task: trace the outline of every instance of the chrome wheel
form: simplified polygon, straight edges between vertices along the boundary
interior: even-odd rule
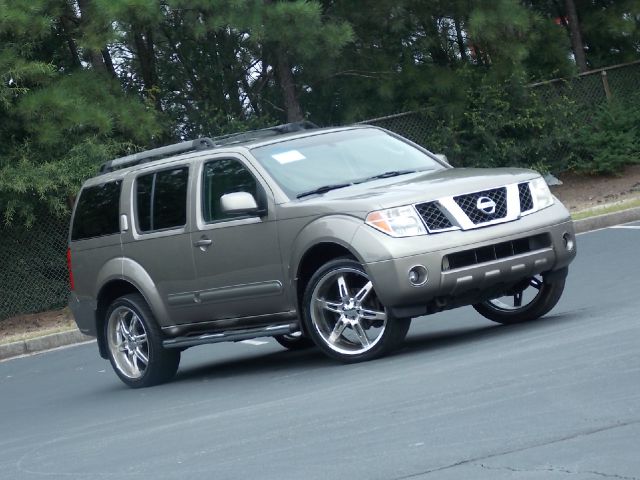
[[[123,305],[116,308],[112,311],[108,319],[107,330],[107,337],[109,350],[116,367],[125,377],[132,379],[139,379],[144,375],[149,363],[149,347],[146,328],[138,315],[133,309]]]
[[[364,272],[356,268],[342,267],[329,270],[318,280],[311,294],[310,305],[310,315],[313,327],[325,345],[341,355],[356,356],[372,350],[383,338],[387,327],[387,315],[374,290],[372,283]]]
[[[544,283],[541,276],[537,275],[528,280],[528,283],[520,285],[506,295],[488,301],[495,309],[506,311],[517,311],[536,301],[541,292]]]
[[[563,292],[568,269],[566,267],[556,271],[548,272],[524,280],[507,291],[502,296],[472,305],[475,310],[489,320],[504,324],[512,324],[536,319],[548,313],[559,301]]]

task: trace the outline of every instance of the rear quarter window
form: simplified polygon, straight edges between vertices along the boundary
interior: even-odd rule
[[[119,233],[119,203],[122,181],[120,180],[84,188],[81,192],[75,212],[71,236],[71,240],[80,240]]]

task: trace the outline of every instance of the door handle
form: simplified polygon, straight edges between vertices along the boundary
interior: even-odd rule
[[[194,247],[200,248],[204,252],[207,248],[211,246],[213,242],[212,240],[208,238],[203,236],[202,238],[194,243]]]

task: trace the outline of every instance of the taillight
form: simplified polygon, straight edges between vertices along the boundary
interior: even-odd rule
[[[68,271],[69,282],[70,290],[74,291],[74,280],[72,268],[72,264],[71,251],[68,247],[66,255]]]

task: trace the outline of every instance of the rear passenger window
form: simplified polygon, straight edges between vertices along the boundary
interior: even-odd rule
[[[136,184],[136,198],[138,227],[141,232],[146,232],[181,227],[186,224],[186,211],[188,168],[184,167],[175,169],[156,172],[138,177]]]
[[[100,185],[89,187],[82,190],[76,209],[73,224],[71,238],[73,240],[78,240],[119,233],[119,201],[122,181],[118,180]]]

